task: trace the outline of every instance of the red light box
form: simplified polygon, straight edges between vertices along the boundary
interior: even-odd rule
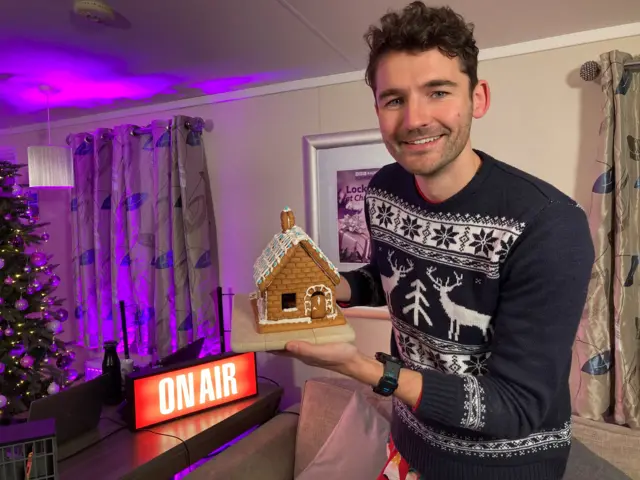
[[[232,353],[207,357],[173,366],[157,368],[129,375],[126,382],[128,421],[130,430],[137,430],[145,428],[257,395],[258,391],[255,352],[238,354]]]

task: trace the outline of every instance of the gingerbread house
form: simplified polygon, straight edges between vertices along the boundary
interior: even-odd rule
[[[340,325],[347,323],[336,301],[336,287],[340,281],[340,275],[337,269],[307,234],[296,224],[293,212],[287,207],[281,213],[281,231],[274,236],[255,263],[253,273],[256,289],[252,296],[258,331],[262,333],[280,332]]]

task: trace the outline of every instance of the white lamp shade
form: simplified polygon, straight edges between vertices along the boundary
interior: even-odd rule
[[[53,146],[32,146],[28,148],[28,163],[29,187],[47,187],[70,188],[74,187],[73,156],[72,151],[70,147]]]

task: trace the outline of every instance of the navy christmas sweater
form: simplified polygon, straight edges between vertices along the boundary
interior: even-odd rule
[[[372,261],[364,267],[341,274],[351,287],[352,295],[349,305],[388,306],[392,323],[391,353],[402,359],[406,367],[423,374],[423,388],[419,404],[413,408],[395,398],[391,433],[395,444],[410,466],[429,478],[441,480],[549,480],[562,479],[571,443],[571,407],[568,381],[574,340],[585,302],[594,258],[594,250],[585,213],[573,200],[543,181],[476,150],[483,162],[476,175],[463,190],[442,203],[431,204],[421,195],[413,176],[396,163],[383,167],[370,181],[365,202],[367,223],[371,237]]]

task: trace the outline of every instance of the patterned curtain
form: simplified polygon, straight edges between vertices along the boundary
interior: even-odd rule
[[[216,276],[213,268],[210,241],[211,229],[204,150],[199,120],[178,116],[169,121],[155,121],[145,129],[130,125],[71,135],[69,141],[74,152],[75,186],[71,202],[75,306],[79,343],[89,348],[100,347],[106,340],[118,340],[120,351],[123,347],[119,302],[125,302],[128,342],[133,353],[163,357],[197,338],[206,337],[204,353],[217,352],[218,342],[215,301]]]
[[[640,249],[640,74],[623,66],[633,58],[629,54],[613,51],[600,56],[602,72],[600,79],[603,95],[603,119],[600,129],[600,143],[598,163],[602,168],[593,185],[591,205],[589,212],[596,254],[588,298],[574,348],[574,361],[571,379],[574,411],[577,415],[599,421],[607,421],[640,429],[640,371],[638,361],[640,349],[640,274],[638,270]]]

